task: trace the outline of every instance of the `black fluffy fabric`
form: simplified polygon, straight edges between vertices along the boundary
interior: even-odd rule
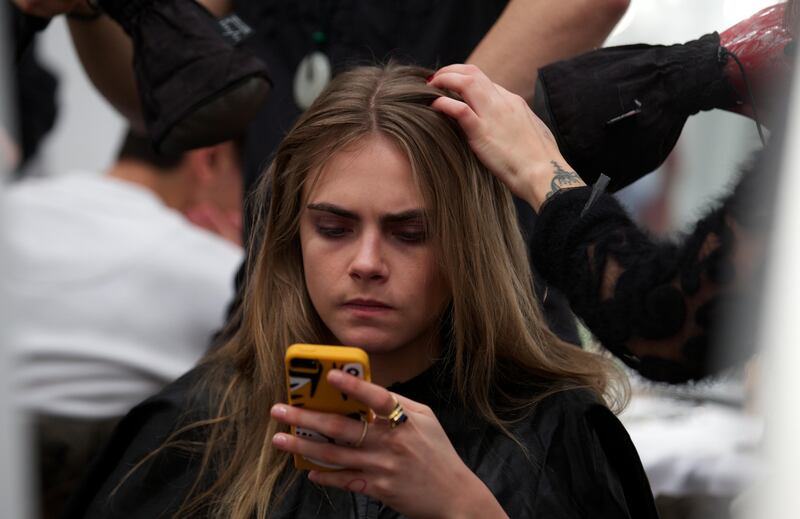
[[[531,240],[533,263],[545,279],[565,294],[573,310],[605,347],[644,376],[653,380],[677,383],[701,378],[727,365],[712,364],[711,352],[715,344],[720,343],[729,310],[738,304],[743,297],[733,289],[738,277],[732,259],[736,246],[736,239],[729,222],[745,207],[743,190],[737,187],[721,206],[710,210],[696,225],[691,233],[673,242],[656,242],[638,228],[613,196],[604,193],[580,216],[591,192],[590,186],[561,191],[543,204]],[[728,363],[739,361],[751,351],[746,349],[727,356]],[[740,180],[739,186],[750,184],[755,174],[752,168]],[[603,284],[610,272],[616,276],[610,285],[603,294]],[[612,262],[616,269],[607,270]]]

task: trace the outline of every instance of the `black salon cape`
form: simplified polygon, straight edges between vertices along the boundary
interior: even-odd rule
[[[437,390],[445,379],[440,368],[433,367],[410,381],[390,387],[393,391],[430,406],[436,414],[459,455],[491,490],[511,518],[629,518],[644,519],[657,517],[649,485],[637,453],[626,431],[614,415],[584,390],[563,391],[545,399],[529,417],[517,423],[512,429],[529,451],[529,460],[516,444]],[[111,441],[70,503],[66,518],[146,518],[171,517],[196,477],[197,461],[173,450],[134,472],[112,497],[111,492],[137,461],[160,445],[187,411],[185,407],[199,372],[194,370],[134,409],[120,424]],[[271,516],[277,518],[394,518],[403,516],[370,498],[336,489],[319,487],[300,476]],[[204,411],[194,408],[189,415],[190,419],[200,418]]]

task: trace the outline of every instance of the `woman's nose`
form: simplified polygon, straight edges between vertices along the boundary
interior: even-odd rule
[[[365,233],[358,241],[356,245],[355,253],[350,265],[350,274],[351,278],[361,280],[381,280],[387,277],[388,272],[383,252],[383,246],[381,238],[377,233]]]

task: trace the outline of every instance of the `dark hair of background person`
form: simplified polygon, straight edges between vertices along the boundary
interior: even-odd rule
[[[152,144],[149,136],[136,133],[132,129],[128,129],[123,140],[120,145],[117,155],[117,160],[133,160],[145,163],[153,166],[161,171],[166,172],[175,168],[180,164],[184,157],[184,153],[169,153],[156,151]],[[235,148],[240,153],[242,149],[242,137],[231,140]]]
[[[170,170],[176,168],[180,163],[183,158],[183,153],[162,153],[158,152],[154,149],[148,136],[139,135],[129,129],[126,134],[120,146],[117,156],[117,160],[135,160],[149,164],[160,170]]]

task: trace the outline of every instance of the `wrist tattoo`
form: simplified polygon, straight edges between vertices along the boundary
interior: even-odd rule
[[[577,173],[563,169],[559,163],[555,161],[550,161],[554,168],[554,174],[550,184],[551,190],[545,195],[545,199],[548,199],[562,189],[574,186],[576,187],[581,185],[581,180]]]

